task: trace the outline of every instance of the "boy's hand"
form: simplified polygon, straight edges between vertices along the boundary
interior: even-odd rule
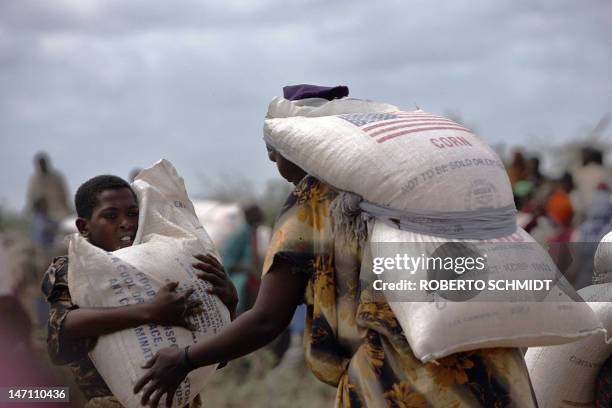
[[[181,383],[187,375],[189,371],[183,363],[183,349],[169,348],[162,349],[156,353],[154,357],[147,361],[142,368],[149,369],[136,383],[133,391],[136,395],[145,385],[149,384],[144,390],[140,403],[144,406],[150,402],[151,407],[157,407],[162,396],[166,393],[166,407],[170,407],[175,393]]]
[[[200,254],[194,256],[199,262],[193,264],[193,267],[201,271],[197,273],[198,278],[205,280],[212,284],[212,288],[208,289],[208,293],[210,293],[218,296],[220,300],[224,303],[229,310],[233,320],[238,302],[238,297],[236,288],[228,277],[223,267],[215,257],[209,254],[205,255]]]
[[[197,300],[190,300],[189,298],[193,293],[195,289],[190,289],[182,293],[177,293],[178,282],[172,282],[167,284],[159,290],[155,297],[148,302],[149,320],[153,323],[165,326],[179,326],[187,328],[195,331],[195,327],[188,321],[188,317],[196,313],[202,301]]]

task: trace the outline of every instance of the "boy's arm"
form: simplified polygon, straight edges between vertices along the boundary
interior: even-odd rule
[[[47,346],[49,355],[53,363],[58,365],[67,364],[83,358],[95,345],[98,336],[151,322],[170,325],[189,327],[185,319],[194,308],[198,306],[199,302],[186,300],[193,291],[179,294],[173,291],[176,284],[169,284],[160,290],[154,299],[143,304],[103,309],[80,309],[72,301],[68,287],[67,279],[68,261],[66,257],[60,257],[55,259],[45,274],[42,283],[42,290],[50,305],[48,328]]]
[[[178,283],[174,282],[166,285],[161,289],[152,300],[140,304],[106,308],[83,308],[70,311],[65,318],[61,330],[63,339],[76,339],[86,337],[96,337],[148,323],[154,323],[167,326],[179,326],[191,328],[187,318],[201,302],[187,300],[193,292],[193,288],[181,294],[175,292]]]
[[[71,340],[89,337],[97,337],[143,324],[148,321],[146,317],[148,313],[144,304],[110,308],[102,308],[98,309],[94,308],[76,309],[72,310],[67,314],[61,327],[61,338],[64,340]]]
[[[139,392],[150,380],[151,383],[144,392],[142,399],[143,404],[147,402],[154,391],[158,390],[151,400],[155,407],[163,394],[168,393],[168,400],[172,397],[178,386],[191,369],[241,357],[258,349],[270,342],[287,327],[299,302],[302,298],[308,278],[305,274],[292,272],[290,266],[278,259],[262,280],[258,296],[254,307],[241,315],[218,335],[191,347],[187,356],[182,349],[166,348],[157,353],[155,357],[147,362],[144,368],[152,368],[136,384],[134,392]]]
[[[68,266],[66,257],[59,257],[54,260],[44,275],[42,283],[42,291],[50,305],[48,324],[47,347],[50,358],[53,363],[59,365],[67,364],[81,359],[95,346],[96,338],[90,337],[68,340],[64,339],[62,335],[62,328],[64,321],[69,313],[77,309],[77,306],[73,304],[69,293],[66,274]]]

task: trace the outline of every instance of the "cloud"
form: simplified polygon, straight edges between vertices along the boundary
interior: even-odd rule
[[[109,172],[125,176],[132,167],[145,166],[164,156],[172,160],[195,192],[206,194],[198,178],[222,174],[251,179],[258,187],[277,174],[265,156],[261,139],[262,118],[268,102],[287,83],[349,84],[353,96],[391,102],[410,109],[416,104],[433,112],[457,111],[491,143],[525,144],[535,135],[547,135],[549,141],[561,140],[586,124],[596,122],[612,105],[612,79],[608,68],[612,65],[612,7],[608,1],[573,2],[568,0],[536,2],[520,1],[443,1],[324,2],[319,0],[290,2],[237,0],[226,2],[139,0],[90,0],[46,2],[26,0],[0,2],[0,132],[0,181],[5,188],[0,199],[15,208],[21,208],[32,155],[40,149],[48,150],[57,165],[66,175],[73,191],[86,177]]]

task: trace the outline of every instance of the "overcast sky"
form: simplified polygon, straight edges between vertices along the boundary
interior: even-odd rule
[[[132,168],[148,166],[163,156],[175,164],[193,195],[206,195],[206,180],[248,179],[261,189],[267,180],[278,177],[262,145],[262,120],[271,97],[282,95],[282,85],[298,83],[347,84],[353,96],[388,102],[412,110],[417,103],[422,109],[437,113],[455,111],[491,144],[505,141],[507,145],[560,143],[585,132],[612,108],[612,2],[563,0],[537,1],[318,1],[227,0],[219,1],[115,0],[2,0],[0,8],[0,204],[17,210],[23,207],[27,179],[33,171],[31,158],[40,149],[49,153],[53,163],[66,177],[72,193],[84,179],[105,172],[126,177]]]

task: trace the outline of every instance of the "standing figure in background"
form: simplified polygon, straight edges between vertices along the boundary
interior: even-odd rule
[[[546,180],[546,177],[541,173],[540,168],[540,160],[538,156],[533,156],[528,159],[526,163],[527,180],[531,181],[534,185],[537,188],[543,184]]]
[[[40,152],[34,158],[35,172],[31,177],[29,181],[27,193],[27,209],[31,211],[35,211],[35,204],[41,199],[45,200],[48,216],[55,221],[59,221],[71,213],[68,203],[68,193],[63,176],[56,170],[51,168],[50,161],[46,153]]]
[[[29,264],[25,267],[29,272],[26,276],[25,291],[31,299],[30,312],[32,320],[40,326],[45,325],[48,312],[48,307],[47,303],[38,290],[38,284],[46,267],[57,254],[55,252],[61,249],[56,241],[56,237],[59,229],[59,223],[71,212],[68,203],[68,194],[63,176],[56,170],[51,167],[50,160],[46,153],[41,152],[36,154],[34,158],[35,173],[30,177],[27,193],[27,209],[32,215],[31,235],[32,251]]]
[[[546,207],[546,214],[554,223],[556,227],[556,233],[548,240],[552,242],[569,242],[572,231],[571,227],[574,213],[573,205],[570,194],[573,189],[573,181],[572,177],[569,173],[565,173],[560,180],[557,187],[547,200]]]
[[[593,284],[594,272],[594,257],[598,244],[605,235],[612,230],[612,194],[605,184],[600,184],[591,197],[591,202],[585,213],[585,218],[583,222],[577,226],[572,237],[573,247],[576,254],[576,259],[573,264],[574,267],[570,276],[573,280],[574,288],[579,289]]]
[[[512,163],[508,167],[507,171],[510,181],[511,185],[514,186],[516,182],[522,181],[527,179],[527,172],[525,160],[524,156],[520,150],[516,150],[513,155]]]
[[[41,273],[46,265],[55,257],[55,253],[58,249],[56,243],[56,239],[59,229],[59,222],[49,216],[47,203],[45,199],[41,197],[36,200],[33,207],[33,213],[31,229],[31,240],[33,245],[32,270],[30,274],[32,279],[29,283],[35,283],[37,286],[28,285],[28,292],[32,302],[31,307],[33,320],[39,327],[43,327],[46,323],[49,311],[48,305],[44,297],[39,293],[37,284],[42,277]]]
[[[584,219],[593,199],[593,194],[602,183],[608,186],[612,186],[612,173],[603,164],[603,155],[601,151],[593,148],[584,148],[582,151],[582,162],[583,166],[575,171],[573,175],[578,195],[578,199],[576,204],[577,216],[577,221],[581,223]]]
[[[549,196],[552,194],[553,190],[550,180],[540,172],[540,159],[536,154],[527,160],[526,162],[527,180],[533,184],[534,199],[544,206]]]
[[[549,253],[561,272],[573,283],[573,270],[576,266],[572,265],[573,261],[572,249],[569,243],[573,233],[572,223],[574,212],[570,194],[573,189],[573,182],[572,177],[569,173],[565,173],[559,181],[557,186],[546,202],[546,215],[550,221],[554,229],[550,236],[547,239],[548,243]]]
[[[238,314],[247,310],[253,305],[259,287],[260,273],[263,262],[260,253],[261,246],[267,245],[267,242],[260,242],[257,231],[263,220],[263,213],[257,204],[250,203],[242,207],[244,213],[245,221],[243,225],[228,238],[223,255],[224,266],[236,288],[238,292],[239,301],[238,308]]]
[[[59,222],[49,216],[47,202],[44,198],[40,198],[35,201],[33,208],[33,214],[31,232],[31,237],[32,241],[43,253],[47,257],[52,257],[52,250],[59,227]]]

